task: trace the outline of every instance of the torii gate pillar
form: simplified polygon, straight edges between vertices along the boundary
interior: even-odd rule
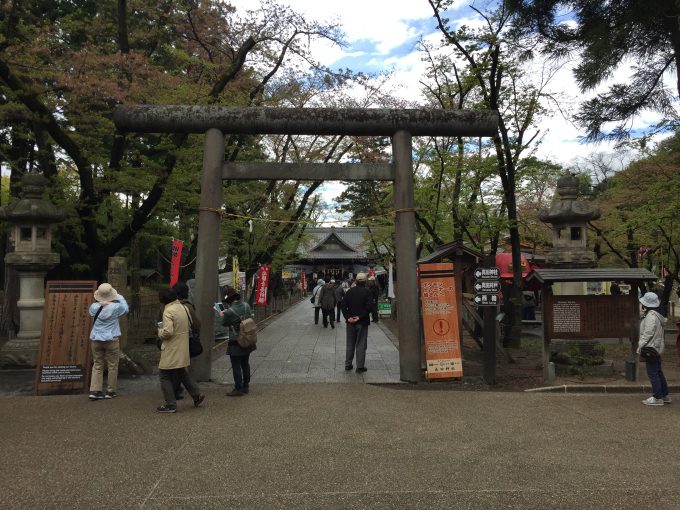
[[[402,130],[395,133],[392,140],[393,148],[393,161],[395,168],[394,195],[396,238],[395,248],[397,265],[397,290],[400,370],[400,379],[410,382],[418,382],[422,380],[419,323],[418,288],[417,290],[414,191],[412,164],[412,138],[409,132]]]

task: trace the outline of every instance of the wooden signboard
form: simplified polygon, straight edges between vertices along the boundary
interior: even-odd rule
[[[88,313],[88,308],[94,301],[93,295],[97,287],[96,281],[52,281],[47,283],[39,354],[36,372],[35,394],[49,394],[87,392],[89,386],[91,366],[89,335],[92,321]]]
[[[420,291],[427,366],[426,376],[427,380],[436,379],[458,378],[463,376],[458,314],[455,287],[454,268],[452,263],[419,264],[418,273]]]
[[[548,313],[548,330],[551,338],[570,339],[615,338],[629,337],[633,326],[633,321],[639,320],[628,296],[593,295],[589,296],[572,296],[552,295],[546,300],[545,307]]]

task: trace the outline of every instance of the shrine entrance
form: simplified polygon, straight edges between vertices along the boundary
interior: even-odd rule
[[[340,109],[306,108],[229,108],[202,106],[119,106],[114,112],[113,119],[118,130],[141,133],[205,133],[199,214],[196,275],[196,307],[202,324],[201,335],[204,353],[192,362],[198,381],[209,380],[211,372],[211,346],[214,340],[212,303],[217,292],[218,252],[220,233],[220,214],[223,205],[222,180],[386,180],[394,182],[394,201],[396,236],[395,252],[397,269],[398,323],[400,380],[419,383],[422,379],[420,334],[418,316],[418,294],[416,274],[415,214],[413,189],[412,136],[494,136],[498,127],[498,112],[489,110]],[[391,136],[393,163],[382,165],[368,164],[290,163],[224,163],[226,134],[241,135],[247,134]]]

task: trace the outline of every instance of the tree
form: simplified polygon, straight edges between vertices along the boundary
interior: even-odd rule
[[[0,113],[5,128],[0,130],[3,157],[12,167],[12,182],[31,167],[39,170],[52,180],[52,198],[74,214],[60,228],[62,264],[54,273],[80,273],[103,279],[108,257],[128,249],[133,238],[144,229],[167,232],[168,224],[179,237],[190,240],[196,223],[201,155],[201,137],[181,135],[124,135],[115,132],[110,116],[118,103],[181,103],[241,106],[284,103],[296,89],[288,86],[325,74],[335,84],[351,77],[351,72],[337,78],[310,59],[309,45],[321,40],[339,43],[341,35],[335,26],[307,22],[294,11],[267,0],[259,10],[242,15],[224,1],[190,0],[158,3],[150,0],[49,0],[36,0],[28,2],[10,2],[3,6],[0,28]],[[307,188],[284,185],[288,219],[294,220],[310,216],[314,186]],[[266,151],[257,137],[229,137],[227,159],[266,159]],[[256,184],[250,188],[228,182],[225,186],[248,198],[233,205],[254,208],[263,196],[274,205],[278,189]],[[268,253],[275,251],[291,232],[282,228],[272,239]],[[312,70],[303,79],[300,65]],[[238,212],[230,203],[226,210]]]
[[[677,124],[678,114],[675,104],[680,93],[680,4],[674,0],[621,0],[613,2],[604,0],[508,0],[505,3],[514,16],[518,35],[537,34],[546,42],[545,53],[556,58],[571,58],[575,53],[579,60],[574,70],[574,76],[581,92],[591,91],[608,80],[628,63],[632,63],[632,71],[627,81],[613,84],[607,90],[584,102],[574,118],[587,130],[587,138],[592,141],[608,139],[620,140],[629,137],[633,119],[645,110],[661,113],[671,126]],[[613,130],[606,131],[610,122],[617,123]],[[674,74],[676,81],[673,85],[668,82]]]
[[[543,110],[541,102],[545,96],[544,88],[552,73],[546,72],[543,82],[536,84],[532,82],[527,67],[531,54],[528,41],[523,45],[510,37],[510,15],[503,4],[489,12],[484,12],[475,7],[471,7],[482,24],[479,28],[461,27],[454,31],[444,13],[452,4],[451,0],[442,1],[428,0],[445,43],[452,51],[454,62],[461,62],[460,82],[465,88],[474,87],[477,107],[499,110],[499,125],[497,134],[493,137],[491,150],[496,159],[496,170],[502,186],[503,195],[502,207],[507,213],[514,273],[508,320],[506,343],[516,345],[521,339],[521,304],[522,280],[520,259],[521,253],[516,191],[522,170],[522,156],[526,154],[539,136],[540,131],[533,126]],[[451,64],[445,67],[458,72]]]
[[[644,266],[663,277],[664,281],[663,305],[667,304],[674,283],[680,283],[680,223],[677,219],[680,215],[680,134],[676,133],[673,137],[663,141],[649,155],[634,162],[610,178],[608,188],[602,195],[599,202],[602,212],[601,219],[592,225],[600,240],[603,260],[632,267]],[[667,272],[663,275],[662,268]]]

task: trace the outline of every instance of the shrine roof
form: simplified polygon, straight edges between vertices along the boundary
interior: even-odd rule
[[[635,282],[641,282],[654,281],[658,280],[657,276],[648,270],[641,268],[604,268],[582,269],[563,269],[534,269],[526,278],[527,282],[537,281],[541,283],[564,282],[612,281]]]

